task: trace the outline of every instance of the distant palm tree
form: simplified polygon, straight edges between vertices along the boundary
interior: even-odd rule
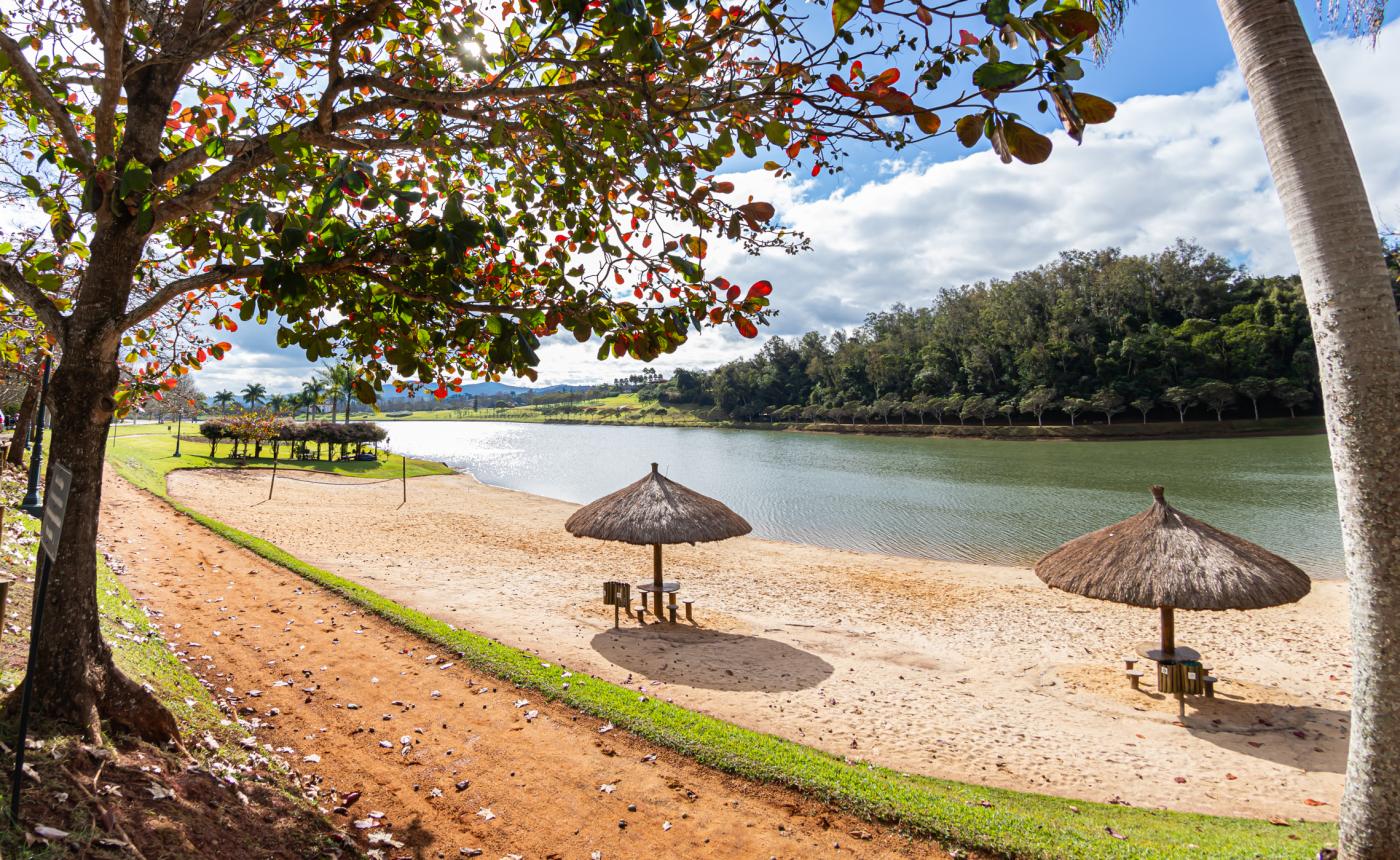
[[[312,378],[302,384],[302,404],[306,409],[306,417],[309,422],[312,410],[320,405],[323,400],[326,388],[318,378]]]
[[[268,397],[267,404],[270,410],[275,413],[282,413],[288,406],[288,396],[280,394],[274,394]]]
[[[251,383],[244,388],[241,394],[244,402],[250,409],[257,407],[265,402],[267,393],[265,386],[257,383]]]
[[[333,365],[324,367],[320,374],[320,379],[325,385],[332,399],[332,420],[335,416],[336,408],[342,397],[345,405],[344,413],[346,422],[349,423],[351,393],[354,382],[358,374],[358,369],[352,362],[340,361]]]
[[[227,390],[220,390],[212,398],[213,402],[218,405],[226,415],[230,408],[237,400],[236,395],[232,392]]]

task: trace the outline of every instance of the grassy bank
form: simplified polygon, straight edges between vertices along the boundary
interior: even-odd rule
[[[635,691],[576,673],[566,681],[562,667],[468,631],[458,630],[424,613],[389,600],[362,585],[306,563],[270,543],[168,499],[163,479],[172,469],[214,464],[172,460],[163,447],[135,445],[111,461],[117,471],[216,533],[457,654],[473,666],[678,751],[715,768],[744,777],[790,786],[865,816],[892,823],[915,835],[1015,858],[1173,858],[1185,856],[1219,858],[1314,858],[1319,848],[1335,842],[1335,825],[1297,821],[1281,823],[1129,808],[977,786],[904,773],[829,754],[785,739],[745,729],[656,699],[640,700]]]
[[[525,405],[507,408],[421,410],[386,414],[356,413],[355,420],[502,421],[524,423],[551,423],[623,426],[698,427],[892,436],[970,438],[1005,440],[1090,440],[1200,438],[1317,434],[1326,431],[1321,417],[1246,419],[1219,421],[1157,421],[1145,423],[1128,419],[1110,425],[1086,420],[1074,426],[996,423],[899,423],[767,422],[745,422],[715,417],[712,409],[685,405],[664,405],[639,400],[635,394],[622,394],[579,402],[568,412],[557,411],[558,407]]]
[[[210,457],[207,443],[182,443],[182,457],[172,457],[174,440],[163,435],[151,434],[121,438],[108,446],[108,461],[128,480],[147,491],[163,496],[165,492],[165,478],[172,471],[179,469],[225,468],[239,466],[270,469],[274,462],[271,457],[238,459],[226,456]],[[404,471],[403,459],[397,455],[384,455],[377,461],[339,461],[335,460],[277,461],[279,471],[302,471],[368,479],[398,479]],[[409,477],[454,474],[453,470],[439,463],[408,458],[406,472]],[[226,443],[221,450],[229,449]]]

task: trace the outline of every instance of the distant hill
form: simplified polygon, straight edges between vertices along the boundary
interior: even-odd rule
[[[460,394],[464,396],[502,395],[518,395],[550,393],[561,391],[580,391],[587,390],[594,386],[582,385],[559,384],[541,387],[530,387],[515,385],[492,381],[481,382],[463,385]]]

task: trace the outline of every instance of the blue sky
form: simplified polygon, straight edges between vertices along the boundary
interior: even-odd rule
[[[925,304],[942,289],[1039,265],[1065,249],[1115,246],[1140,253],[1159,249],[1180,237],[1197,241],[1265,274],[1296,271],[1257,136],[1215,0],[1142,0],[1103,66],[1090,69],[1080,88],[1118,102],[1120,115],[1109,125],[1093,127],[1078,148],[1060,132],[1050,161],[1039,167],[1003,166],[983,147],[969,152],[948,137],[917,152],[853,151],[843,174],[780,184],[762,172],[735,172],[738,193],[774,201],[782,220],[810,236],[815,250],[801,255],[711,257],[711,268],[739,281],[771,279],[779,318],[763,337],[848,327],[893,302]],[[1348,125],[1379,220],[1400,226],[1400,111],[1394,111],[1393,81],[1400,80],[1400,24],[1388,24],[1374,49],[1367,40],[1349,39],[1320,23],[1313,0],[1298,0]],[[230,339],[236,348],[225,361],[202,370],[195,380],[206,392],[260,382],[274,392],[292,390],[317,369],[297,351],[277,349],[273,327],[245,324]],[[603,381],[638,369],[631,360],[596,362],[596,347],[561,338],[541,348],[540,383]],[[706,333],[656,363],[663,372],[677,366],[708,367],[750,353],[761,345],[728,332]],[[1010,223],[1035,223],[1036,230],[1006,234]]]

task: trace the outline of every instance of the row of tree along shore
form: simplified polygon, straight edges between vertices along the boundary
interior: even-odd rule
[[[296,459],[322,459],[323,449],[327,458],[339,458],[377,457],[377,446],[387,438],[387,432],[377,424],[366,422],[339,423],[332,421],[295,421],[273,413],[250,411],[239,414],[209,419],[200,424],[198,433],[210,442],[210,457],[217,457],[219,444],[226,441],[231,445],[231,457],[261,457],[264,446],[271,446],[273,458],[280,457],[282,445],[290,444],[289,457]],[[371,446],[372,452],[365,452],[365,446]]]
[[[928,308],[897,307],[869,315],[860,327],[826,336],[814,331],[795,339],[772,338],[757,355],[705,371],[678,370],[669,380],[650,380],[634,388],[641,400],[709,409],[712,417],[729,420],[877,424],[915,421],[1079,424],[1081,416],[1098,415],[1107,423],[1130,409],[1144,422],[1209,417],[1298,415],[1318,412],[1318,370],[1306,302],[1296,277],[1259,277],[1196,245],[1180,241],[1157,254],[1128,256],[1115,249],[1063,253],[1057,261],[1001,280],[973,284],[942,292]],[[1400,273],[1400,250],[1391,244],[1391,271]],[[1394,287],[1400,308],[1400,279]]]

